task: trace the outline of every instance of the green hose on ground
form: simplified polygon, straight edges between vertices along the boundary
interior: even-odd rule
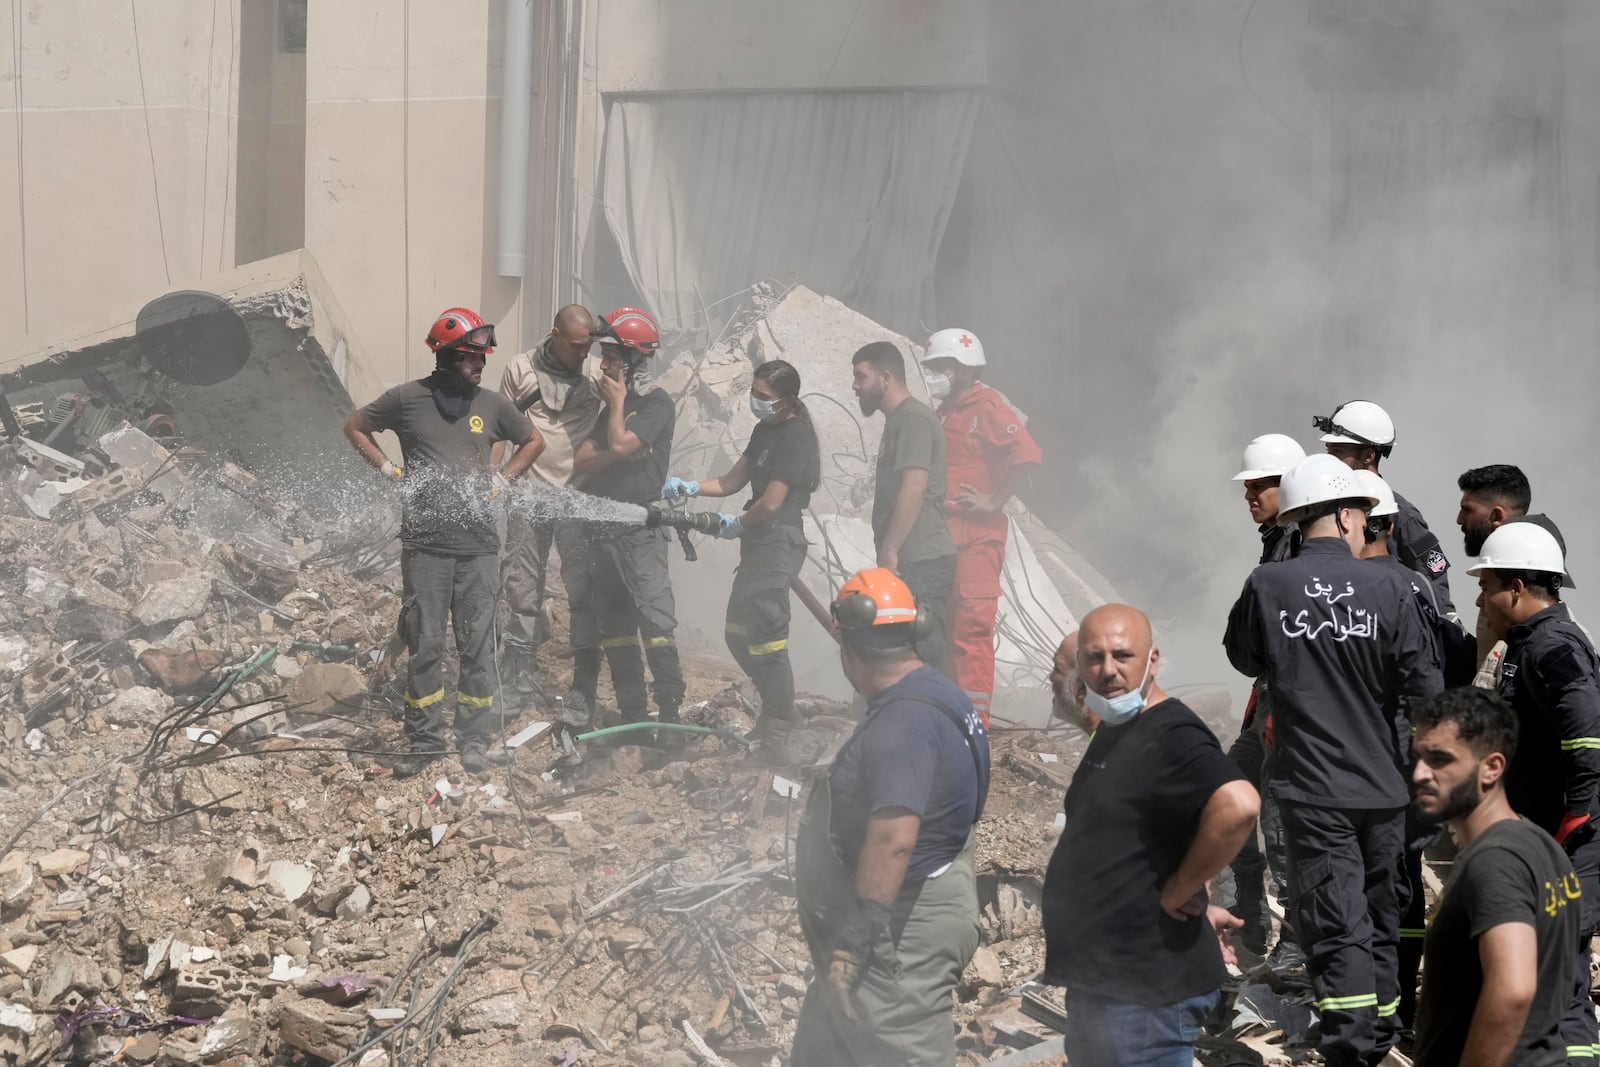
[[[731,731],[680,723],[664,723],[652,721],[639,721],[626,723],[577,735],[575,740],[583,742],[628,731],[647,729],[661,730],[661,729],[712,735],[727,740],[748,746],[752,743],[741,735]]]

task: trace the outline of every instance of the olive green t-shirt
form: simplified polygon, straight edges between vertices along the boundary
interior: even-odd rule
[[[947,526],[943,505],[947,487],[946,466],[946,441],[943,427],[932,409],[915,398],[907,398],[887,415],[876,466],[876,483],[872,519],[875,540],[881,541],[889,525],[904,473],[908,469],[922,469],[928,471],[928,484],[914,525],[898,554],[901,565],[955,555],[955,547]]]

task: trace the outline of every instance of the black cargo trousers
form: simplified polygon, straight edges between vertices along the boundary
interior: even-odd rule
[[[1321,1022],[1320,1052],[1331,1067],[1364,1067],[1378,1063],[1393,1045],[1399,1033],[1399,928],[1409,891],[1400,877],[1405,847],[1405,809],[1340,809],[1280,800],[1287,845],[1291,912],[1310,976]]]
[[[1258,683],[1254,691],[1254,703],[1238,737],[1228,749],[1228,756],[1263,797],[1259,824],[1265,850],[1258,844],[1256,834],[1251,833],[1230,865],[1234,877],[1237,897],[1233,913],[1249,924],[1266,922],[1265,877],[1270,872],[1280,903],[1288,907],[1288,867],[1281,812],[1277,801],[1266,796],[1265,785],[1267,774],[1266,725],[1270,715],[1270,698],[1263,683]],[[1280,941],[1290,945],[1297,944],[1292,921],[1285,921],[1280,928]]]
[[[737,664],[754,682],[761,699],[761,720],[794,718],[795,683],[788,651],[791,619],[791,583],[798,575],[806,557],[807,545],[802,528],[787,524],[771,524],[749,529],[740,540],[740,562],[735,573],[725,616],[725,641]]]
[[[575,585],[589,595],[588,611],[574,599],[571,643],[581,671],[583,658],[598,644],[611,672],[619,712],[626,723],[648,718],[645,664],[647,660],[661,720],[675,722],[686,690],[675,638],[675,600],[669,577],[670,529],[640,527],[572,547],[572,568],[582,573],[568,577],[568,563],[562,565],[570,596]],[[590,679],[575,680],[575,689]],[[592,688],[584,694],[593,701]]]
[[[458,743],[473,737],[487,742],[493,731],[492,717],[497,691],[493,635],[499,580],[498,557],[494,554],[456,556],[403,546],[401,557],[403,598],[399,627],[409,653],[407,685],[403,721],[412,751],[446,752],[443,709],[446,692],[443,669],[447,623],[452,626],[460,662],[454,727]]]

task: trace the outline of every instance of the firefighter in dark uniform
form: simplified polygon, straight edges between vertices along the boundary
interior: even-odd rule
[[[801,380],[797,369],[783,360],[765,362],[755,371],[749,405],[758,422],[742,455],[727,474],[701,482],[672,477],[662,485],[661,495],[674,504],[691,496],[728,497],[750,486],[751,498],[739,515],[723,515],[718,537],[740,540],[740,558],[726,612],[725,635],[729,651],[758,688],[762,704],[756,730],[759,757],[770,763],[788,763],[790,756],[788,741],[794,717],[794,679],[788,652],[791,584],[798,576],[808,550],[803,528],[803,514],[820,482],[820,453],[816,432],[800,396]]]
[[[1273,699],[1272,768],[1267,790],[1281,805],[1288,850],[1290,910],[1307,963],[1321,1019],[1320,1050],[1326,1063],[1348,1067],[1379,1063],[1398,1036],[1398,935],[1408,782],[1402,770],[1409,738],[1397,710],[1400,700],[1421,701],[1442,689],[1430,635],[1425,633],[1408,581],[1355,558],[1373,501],[1350,469],[1331,456],[1313,455],[1289,470],[1280,484],[1280,522],[1298,525],[1303,538],[1299,557],[1256,568],[1231,611],[1224,643],[1232,665],[1250,677],[1266,676]]]
[[[1314,417],[1313,421],[1328,452],[1355,470],[1367,470],[1381,475],[1380,462],[1392,454],[1395,438],[1394,422],[1383,408],[1369,401],[1357,400],[1342,405],[1329,417]],[[1403,564],[1430,580],[1443,618],[1456,620],[1457,613],[1450,596],[1448,581],[1449,562],[1438,539],[1431,531],[1418,508],[1396,491],[1394,495],[1399,509],[1394,519],[1390,550]]]
[[[1293,438],[1282,434],[1267,434],[1254,438],[1244,449],[1242,469],[1232,480],[1243,483],[1245,500],[1261,538],[1260,565],[1291,558],[1298,552],[1299,531],[1277,524],[1281,475],[1306,456],[1303,449]],[[1238,934],[1243,945],[1259,955],[1267,955],[1272,922],[1266,903],[1264,875],[1270,870],[1280,901],[1287,901],[1287,867],[1284,853],[1281,817],[1276,804],[1264,801],[1260,817],[1261,835],[1265,842],[1265,854],[1252,833],[1231,864],[1237,895],[1233,913],[1245,923]],[[1266,767],[1265,726],[1271,712],[1265,679],[1255,680],[1239,735],[1227,752],[1259,794],[1263,789]],[[1285,922],[1267,960],[1276,971],[1304,962],[1293,935],[1292,923]]]
[[[1600,812],[1600,657],[1559,596],[1566,560],[1557,539],[1539,523],[1514,520],[1495,529],[1483,542],[1480,558],[1468,569],[1480,582],[1478,605],[1492,634],[1507,645],[1501,671],[1500,694],[1516,712],[1521,735],[1506,773],[1507,795],[1514,810],[1552,835],[1570,857],[1581,888],[1580,927],[1572,1004],[1561,1026],[1569,1064],[1593,1065],[1600,1054],[1600,1041],[1590,992],[1590,939],[1600,918],[1600,837],[1595,833]]]
[[[677,722],[685,688],[675,637],[675,602],[668,569],[670,530],[656,527],[630,529],[590,543],[585,554],[594,596],[597,633],[581,635],[584,646],[597,639],[610,671],[623,722],[639,722],[649,717],[642,650],[649,665],[660,722]],[[608,327],[600,335],[603,376],[598,385],[605,405],[589,439],[580,445],[574,461],[575,478],[586,492],[643,506],[654,501],[669,463],[675,424],[673,399],[648,379],[647,364],[660,346],[655,322],[643,311],[624,306],[604,316]],[[596,677],[574,678],[574,684],[592,708]],[[572,635],[574,651],[580,648],[580,635]],[[670,744],[677,732],[663,732]]]
[[[1399,931],[1399,972],[1400,1006],[1397,1015],[1402,1029],[1411,1029],[1415,1021],[1418,975],[1424,951],[1426,904],[1422,870],[1424,852],[1438,836],[1438,827],[1423,820],[1413,808],[1408,808],[1406,818],[1406,844],[1402,875],[1405,894]],[[1442,679],[1445,675],[1443,660],[1444,651],[1437,640],[1443,632],[1466,633],[1458,624],[1440,619],[1432,584],[1394,557],[1389,549],[1398,505],[1393,492],[1382,477],[1369,471],[1356,471],[1377,502],[1368,517],[1360,557],[1384,567],[1409,584],[1425,631],[1435,636],[1434,654]],[[1410,707],[1398,708],[1400,734],[1410,742]],[[1410,776],[1409,744],[1402,770]]]

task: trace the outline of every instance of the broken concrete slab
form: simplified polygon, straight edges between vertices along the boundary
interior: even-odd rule
[[[139,474],[142,487],[165,494],[182,487],[182,474],[173,466],[171,453],[159,443],[141,430],[130,425],[101,435],[97,443],[116,467]]]
[[[359,709],[368,689],[368,683],[364,676],[352,666],[340,663],[313,663],[304,667],[288,688],[292,714],[298,718],[315,718],[331,713],[350,714]]]
[[[68,994],[76,992],[86,998],[91,997],[103,988],[103,975],[101,969],[96,961],[72,951],[58,953],[51,962],[51,967],[38,987],[36,1000],[43,1005],[53,1005]]]
[[[36,1032],[38,1022],[32,1010],[25,1004],[0,1002],[0,1030],[31,1036]]]
[[[40,873],[46,876],[64,876],[72,874],[89,862],[90,854],[82,850],[67,848],[61,848],[39,857],[37,864]]]
[[[349,921],[357,920],[365,917],[372,907],[372,895],[365,885],[357,884],[345,898],[339,902],[335,909],[336,917]]]
[[[284,1044],[327,1061],[339,1061],[360,1042],[366,1028],[367,1017],[364,1012],[347,1011],[320,1000],[305,998],[296,998],[283,1005],[278,1020],[278,1036]]]
[[[262,880],[265,887],[284,899],[292,903],[297,902],[306,896],[315,878],[315,872],[306,865],[284,860],[275,860],[269,864]]]
[[[133,686],[120,691],[104,711],[107,720],[122,725],[151,724],[166,714],[173,706],[172,699],[159,690],[141,686]]]
[[[11,973],[20,976],[25,976],[32,965],[39,951],[38,946],[32,945],[25,945],[0,954],[0,966]]]
[[[461,1033],[475,1033],[495,1029],[505,1029],[514,1030],[520,1027],[527,1016],[530,1005],[525,995],[515,992],[506,992],[476,1001],[465,1008],[457,1018],[456,1027]]]
[[[184,577],[155,583],[134,608],[134,617],[141,625],[151,626],[191,619],[203,613],[212,594],[212,582],[209,576],[202,574],[192,574]]]

